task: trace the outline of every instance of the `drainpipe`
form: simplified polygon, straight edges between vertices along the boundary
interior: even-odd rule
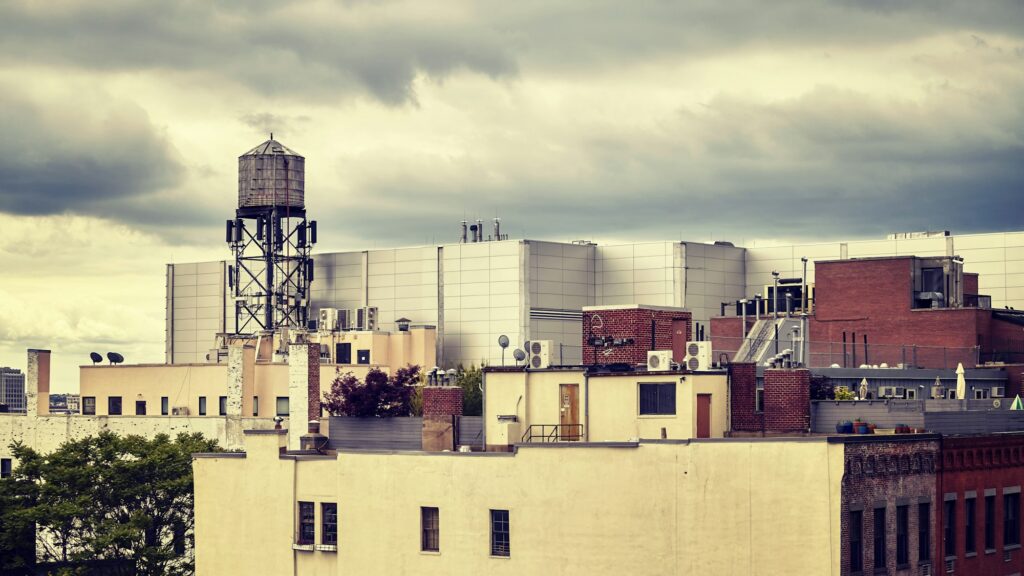
[[[482,400],[481,413],[483,425],[481,433],[482,441],[482,445],[481,447],[482,451],[486,451],[486,434],[487,422],[486,415],[487,417],[486,406],[486,370],[481,370],[481,390]]]
[[[584,371],[584,424],[585,428],[584,431],[584,438],[585,442],[589,442],[589,436],[590,432],[589,423],[589,369],[585,368]]]
[[[747,299],[742,299],[738,302],[740,303],[742,319],[741,332],[741,336],[742,340],[740,346],[742,346],[747,337],[746,316],[746,309]]]

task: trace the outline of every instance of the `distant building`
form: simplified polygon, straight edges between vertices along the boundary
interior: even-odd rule
[[[20,370],[4,367],[0,367],[0,404],[6,405],[9,412],[25,412],[26,408],[25,393],[25,376]]]

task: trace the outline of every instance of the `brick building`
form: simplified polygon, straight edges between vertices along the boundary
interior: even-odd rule
[[[691,313],[681,308],[635,305],[583,307],[582,354],[584,365],[625,363],[630,364],[646,364],[648,350],[673,350],[673,361],[682,363],[685,353],[685,344],[692,339]]]

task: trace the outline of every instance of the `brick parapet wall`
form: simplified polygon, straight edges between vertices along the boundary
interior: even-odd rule
[[[752,363],[735,363],[729,365],[730,387],[730,406],[732,431],[745,432],[759,432],[764,430],[764,413],[756,411],[756,390],[757,386],[756,365]]]
[[[314,420],[319,421],[322,413],[321,406],[320,363],[320,346],[317,344],[309,344],[307,348],[308,365],[307,374],[308,400],[308,417],[310,421]]]
[[[850,574],[850,510],[863,511],[862,534],[864,575],[874,573],[874,509],[883,504],[886,510],[886,569],[881,573],[892,574],[924,575],[923,567],[918,561],[918,503],[930,502],[930,528],[931,574],[937,574],[936,566],[941,566],[934,553],[937,535],[936,518],[942,507],[936,504],[936,468],[939,456],[939,444],[937,440],[892,442],[878,441],[850,443],[844,446],[844,474],[842,480],[841,515],[841,574]],[[908,540],[909,566],[896,569],[896,509],[898,505],[908,505]]]
[[[769,369],[764,371],[764,427],[767,432],[808,432],[810,428],[810,371],[806,369]]]
[[[423,397],[423,417],[449,417],[453,415],[462,415],[463,409],[463,393],[462,388],[453,386],[427,386],[422,389]]]
[[[648,352],[654,350],[673,350],[674,320],[685,320],[685,341],[692,341],[692,316],[690,312],[679,310],[662,310],[642,308],[593,310],[583,312],[582,337],[582,356],[584,365],[621,363],[636,364],[646,364]],[[590,337],[609,337],[617,339],[632,339],[634,343],[627,345],[595,346],[590,343]],[[652,343],[652,320],[654,324],[654,337]],[[677,362],[682,362],[683,358],[672,358]]]

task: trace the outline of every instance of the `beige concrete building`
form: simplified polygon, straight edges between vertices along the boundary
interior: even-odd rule
[[[641,442],[524,444],[511,453],[400,453],[344,452],[328,455],[284,454],[285,433],[247,432],[245,454],[196,455],[195,531],[197,574],[413,574],[712,575],[840,575],[840,505],[844,447],[823,437],[798,439],[645,441]]]

